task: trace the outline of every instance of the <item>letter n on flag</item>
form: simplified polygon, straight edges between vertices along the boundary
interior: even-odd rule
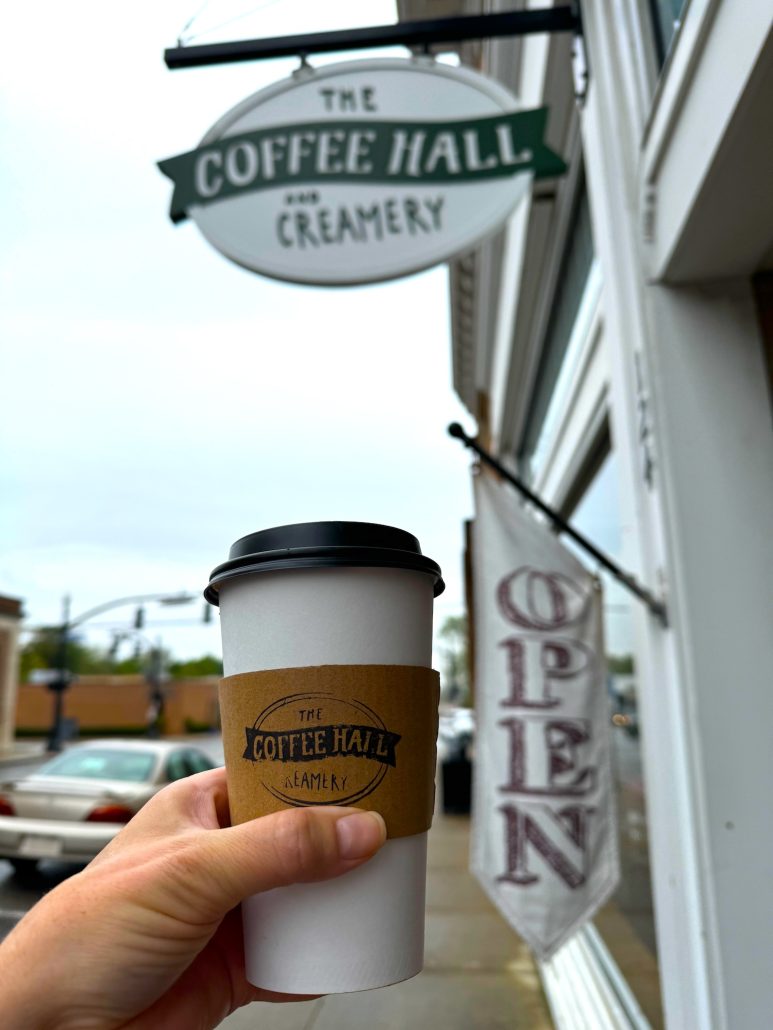
[[[472,869],[493,902],[540,959],[548,959],[609,898],[619,879],[616,824],[610,765],[610,721],[602,631],[601,585],[555,537],[524,509],[513,489],[483,472],[475,479],[476,515],[473,533],[477,723],[473,826]]]

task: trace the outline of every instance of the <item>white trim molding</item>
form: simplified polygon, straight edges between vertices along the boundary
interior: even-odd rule
[[[581,930],[548,962],[538,965],[556,1030],[651,1030],[651,1026],[595,927],[591,923]]]
[[[642,214],[641,238],[645,248],[647,274],[651,280],[679,283],[752,274],[772,243],[773,191],[770,187],[770,171],[773,166],[773,133],[770,128],[773,99],[773,7],[769,0],[691,0],[658,88],[650,121],[644,130],[640,186]]]

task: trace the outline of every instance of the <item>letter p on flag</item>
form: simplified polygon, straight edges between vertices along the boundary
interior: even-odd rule
[[[550,958],[608,899],[619,882],[616,818],[610,759],[610,724],[603,639],[602,598],[599,582],[555,537],[526,511],[513,490],[484,471],[475,478],[476,516],[472,535],[475,607],[477,743],[471,868],[498,909],[542,961]]]

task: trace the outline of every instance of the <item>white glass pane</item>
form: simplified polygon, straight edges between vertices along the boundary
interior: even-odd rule
[[[664,1026],[661,1003],[657,950],[651,887],[645,789],[642,764],[641,731],[638,718],[636,667],[631,607],[639,602],[612,577],[605,573],[601,575],[604,585],[606,650],[609,662],[608,686],[612,708],[612,748],[617,792],[621,879],[617,892],[596,918],[594,923],[654,1030]],[[609,453],[570,518],[570,523],[622,566],[624,527],[620,516],[618,470],[614,453]],[[592,569],[593,563],[578,549],[573,549]]]

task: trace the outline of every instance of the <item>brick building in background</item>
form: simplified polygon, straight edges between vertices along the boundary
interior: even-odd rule
[[[81,735],[110,734],[114,733],[135,734],[146,733],[150,720],[150,686],[143,676],[82,675],[77,678],[64,694],[64,717],[76,721]],[[218,678],[214,676],[197,679],[171,680],[163,686],[164,699],[162,732],[168,736],[219,729],[219,717],[217,690]],[[14,725],[19,736],[46,736],[50,729],[53,707],[52,694],[44,684],[26,683],[19,686]]]

